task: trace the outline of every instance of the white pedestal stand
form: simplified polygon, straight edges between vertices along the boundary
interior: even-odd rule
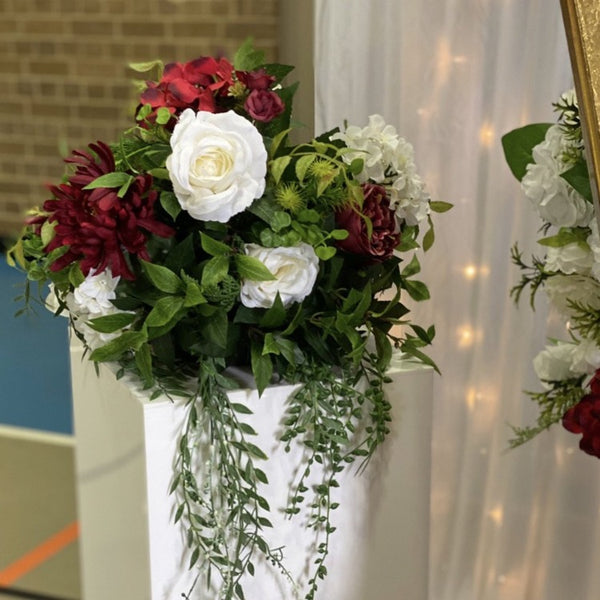
[[[77,486],[80,519],[83,599],[88,600],[176,600],[192,579],[183,561],[184,547],[180,526],[172,524],[174,498],[168,494],[172,476],[172,467],[184,410],[167,399],[149,400],[145,394],[123,380],[117,381],[108,366],[101,366],[98,378],[92,364],[82,357],[82,348],[74,345],[71,356],[76,444]],[[320,584],[316,600],[427,600],[432,384],[432,369],[396,360],[390,373],[393,381],[386,389],[393,408],[392,432],[363,475],[356,475],[351,468],[341,476],[337,500],[341,506],[333,514],[337,530],[332,537],[332,550],[326,564],[330,575]],[[269,517],[275,527],[265,533],[272,547],[285,546],[285,565],[305,582],[306,550],[315,535],[305,529],[301,519],[287,520],[279,511],[286,505],[289,483],[299,459],[299,451],[286,454],[275,436],[291,386],[272,386],[259,400],[255,390],[243,389],[231,393],[235,401],[243,402],[255,411],[250,421],[259,434],[255,441],[271,458],[262,466],[271,484],[262,491],[272,507]],[[258,565],[255,577],[243,582],[247,600],[290,600],[293,596],[288,584],[274,570]],[[204,600],[218,600],[200,585],[192,597]]]

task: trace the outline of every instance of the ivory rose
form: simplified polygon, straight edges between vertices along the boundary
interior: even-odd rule
[[[252,308],[268,308],[272,306],[278,293],[285,307],[295,302],[300,302],[311,293],[315,283],[319,267],[319,260],[312,246],[304,242],[296,246],[286,247],[267,248],[254,244],[246,244],[245,249],[246,254],[261,261],[274,276],[276,280],[258,281],[246,279],[242,281],[241,296],[241,301],[244,306]]]
[[[215,114],[201,111],[197,113],[188,108],[182,113],[171,138],[172,153],[167,159],[166,164],[175,194],[183,210],[187,211],[193,218],[202,221],[228,222],[232,217],[248,207],[264,193],[267,164],[267,154],[261,134],[248,120],[231,111]]]

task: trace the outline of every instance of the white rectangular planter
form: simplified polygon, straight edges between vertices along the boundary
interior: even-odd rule
[[[84,600],[179,600],[192,578],[183,561],[184,547],[181,528],[173,523],[173,497],[168,495],[174,458],[184,410],[167,399],[149,401],[147,396],[122,380],[118,382],[109,367],[101,365],[99,378],[77,344],[72,347],[71,357],[76,445],[77,485],[81,534],[82,584]],[[356,475],[351,468],[342,474],[337,500],[341,506],[334,514],[335,531],[327,564],[329,574],[318,590],[317,600],[427,600],[432,384],[432,369],[396,360],[390,372],[393,381],[385,390],[393,406],[392,432],[364,474]],[[287,520],[279,511],[286,505],[289,483],[299,459],[299,451],[286,454],[275,436],[291,386],[272,386],[258,399],[256,390],[242,389],[230,394],[254,410],[251,423],[259,434],[255,443],[271,456],[263,467],[271,483],[263,492],[273,509],[269,517],[275,527],[265,533],[273,547],[285,546],[285,565],[305,582],[306,551],[315,534],[305,529],[301,519]],[[273,570],[259,565],[254,578],[248,577],[244,584],[247,600],[290,600],[293,596],[287,583]],[[218,600],[199,585],[193,597],[205,600]]]

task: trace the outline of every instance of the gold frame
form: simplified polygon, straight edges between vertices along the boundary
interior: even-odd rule
[[[600,221],[600,190],[599,186],[600,166],[600,3],[596,0],[560,0],[576,90],[579,103],[583,137],[585,144],[593,198],[597,217]]]

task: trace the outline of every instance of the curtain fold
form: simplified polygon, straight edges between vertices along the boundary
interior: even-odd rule
[[[425,325],[435,322],[438,332],[432,353],[444,375],[436,381],[433,451],[430,600],[596,600],[600,577],[594,558],[600,542],[598,462],[577,450],[577,438],[557,427],[524,447],[507,452],[511,425],[531,424],[537,412],[521,390],[538,389],[531,362],[548,335],[547,310],[541,295],[533,313],[525,296],[517,309],[507,294],[520,276],[510,261],[510,246],[518,240],[526,258],[534,251],[539,224],[505,164],[500,141],[502,134],[529,122],[554,121],[551,104],[573,83],[558,0],[447,0],[370,0],[315,0],[315,59],[316,131],[321,132],[344,123],[364,125],[369,114],[379,113],[415,146],[416,164],[433,198],[454,203],[452,212],[437,216],[436,244],[422,261],[425,280],[433,294],[431,302],[413,307],[415,322]]]

